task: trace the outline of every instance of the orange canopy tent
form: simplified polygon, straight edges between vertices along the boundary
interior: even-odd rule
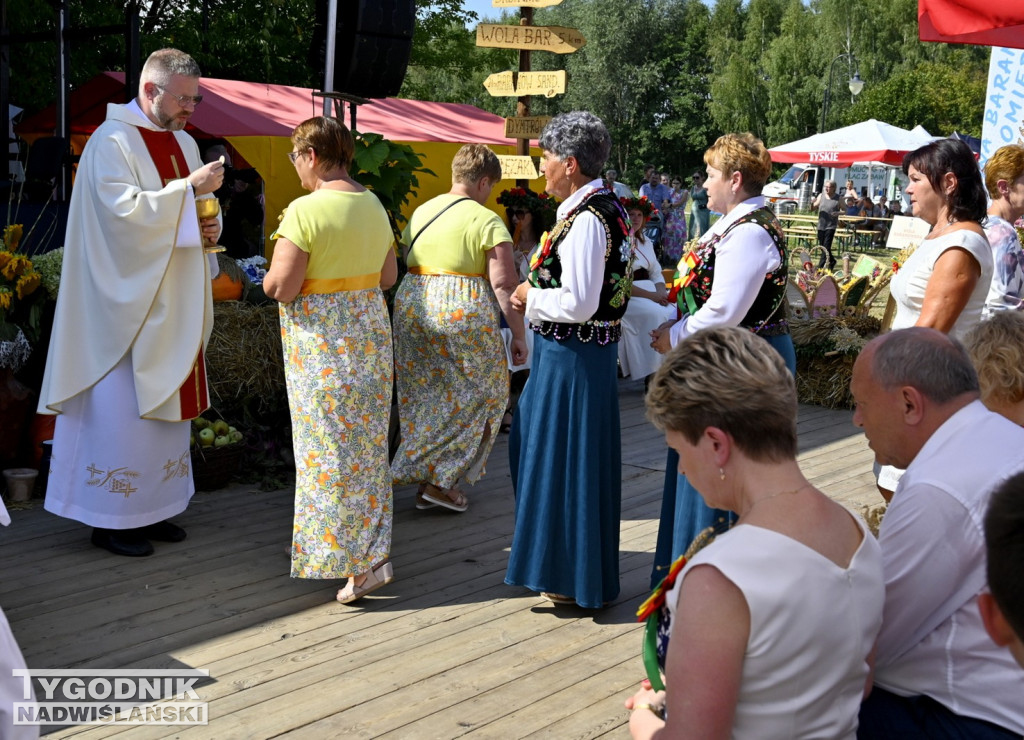
[[[266,234],[271,233],[282,210],[303,192],[286,154],[291,151],[290,134],[296,124],[322,112],[322,98],[312,98],[312,89],[204,77],[201,81],[202,104],[196,108],[187,129],[197,138],[224,138],[265,180]],[[410,144],[437,177],[419,175],[419,191],[411,197],[405,216],[418,204],[451,188],[450,161],[462,143],[483,143],[499,154],[515,154],[515,141],[504,138],[503,118],[469,105],[387,98],[376,100],[358,107],[356,124],[359,131],[379,133],[389,140]],[[106,104],[125,102],[124,73],[101,73],[73,92],[70,99],[72,149],[79,154],[87,138],[106,117]],[[56,109],[49,107],[15,127],[19,135],[28,141],[54,133]],[[496,187],[490,204],[502,188],[515,186],[511,180]]]
[[[919,20],[919,37],[923,41],[972,44],[1016,48],[1024,48],[1024,4],[1017,0],[919,0],[918,14]]]

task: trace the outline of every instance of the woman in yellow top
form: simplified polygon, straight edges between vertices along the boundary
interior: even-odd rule
[[[389,558],[393,507],[387,443],[393,373],[392,336],[382,289],[390,287],[398,276],[393,235],[386,212],[375,195],[348,176],[354,150],[353,136],[339,120],[317,116],[298,125],[292,133],[293,151],[289,154],[303,187],[312,192],[291,203],[277,231],[272,263],[262,285],[268,296],[279,301],[287,390],[291,414],[296,475],[291,577],[319,579],[349,578],[336,599],[347,604],[391,581],[393,574]]]
[[[403,237],[409,273],[403,280],[395,297],[394,320],[397,388],[402,441],[391,465],[395,483],[420,483],[416,508],[439,506],[462,513],[468,506],[466,496],[457,486],[458,481],[473,482],[480,477],[506,407],[508,384],[504,343],[499,331],[499,307],[513,333],[512,348],[513,364],[522,365],[528,357],[522,316],[513,312],[508,300],[518,284],[510,234],[499,216],[483,206],[501,175],[499,160],[485,145],[471,144],[462,147],[452,161],[452,189],[415,209]]]

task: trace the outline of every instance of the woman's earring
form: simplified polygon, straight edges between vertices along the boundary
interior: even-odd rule
[[[720,468],[720,478],[723,482],[725,480],[726,476],[723,468]]]

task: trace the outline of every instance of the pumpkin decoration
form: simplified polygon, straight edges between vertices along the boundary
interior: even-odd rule
[[[242,296],[245,282],[244,272],[234,259],[221,253],[217,255],[219,273],[211,282],[213,301],[223,301],[240,300]]]

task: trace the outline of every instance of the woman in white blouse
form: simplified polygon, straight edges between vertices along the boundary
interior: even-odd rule
[[[661,362],[661,354],[650,346],[650,333],[665,322],[676,318],[676,308],[669,300],[661,265],[656,258],[654,246],[643,230],[654,207],[645,197],[620,199],[628,215],[631,228],[630,237],[633,247],[633,280],[629,302],[622,320],[622,336],[619,343],[618,353],[619,365],[623,376],[638,379],[646,378],[657,369]]]
[[[891,329],[919,326],[934,328],[960,339],[980,321],[991,282],[994,267],[992,251],[980,223],[985,218],[987,201],[985,190],[973,153],[964,142],[943,138],[909,153],[904,160],[903,169],[910,181],[906,189],[914,215],[932,225],[931,231],[892,279],[889,289],[898,309]]]
[[[794,374],[796,361],[786,316],[785,293],[788,278],[784,233],[773,211],[766,206],[761,191],[772,169],[771,157],[760,140],[748,133],[722,135],[704,154],[707,171],[706,187],[712,209],[724,215],[700,236],[692,258],[683,257],[670,291],[683,317],[652,332],[652,347],[663,353],[700,329],[723,326],[740,326],[761,337],[774,347]],[[665,575],[664,570],[701,531],[731,517],[729,512],[708,508],[684,475],[676,473],[678,457],[669,449],[662,510],[651,587]]]

